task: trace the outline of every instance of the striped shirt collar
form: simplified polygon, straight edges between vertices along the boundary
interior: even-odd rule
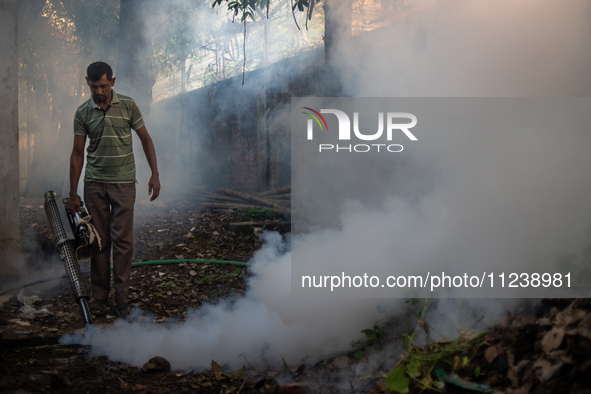
[[[116,94],[115,90],[112,89],[112,99],[110,103],[109,102],[109,107],[113,104],[119,103],[119,99],[117,94]],[[92,95],[91,96],[89,100],[89,107],[92,109],[100,108],[94,101]]]

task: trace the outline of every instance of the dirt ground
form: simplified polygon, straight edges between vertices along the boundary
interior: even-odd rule
[[[35,393],[58,392],[110,393],[125,392],[152,393],[322,393],[350,392],[385,393],[397,388],[410,393],[429,392],[464,393],[490,392],[510,394],[545,393],[591,393],[591,305],[588,300],[543,300],[531,313],[515,315],[508,311],[507,318],[484,333],[462,332],[459,338],[439,341],[421,346],[388,334],[388,324],[366,331],[366,340],[358,342],[350,352],[312,364],[270,366],[263,370],[250,369],[230,371],[214,362],[208,371],[171,371],[165,360],[155,360],[143,369],[89,355],[88,347],[58,345],[59,336],[85,329],[79,307],[72,298],[67,280],[61,278],[42,290],[28,287],[19,299],[15,295],[0,307],[0,393]],[[132,269],[130,302],[151,315],[155,323],[168,324],[169,320],[183,320],[189,310],[198,309],[204,303],[215,303],[222,299],[232,301],[242,296],[248,287],[249,272],[247,267],[229,264],[185,262],[189,259],[220,260],[246,262],[261,245],[256,233],[263,229],[252,226],[231,232],[229,223],[253,221],[284,233],[289,231],[289,220],[266,211],[202,210],[184,200],[166,202],[163,208],[149,210],[140,202],[136,212],[134,261],[183,260],[183,263],[145,265]],[[23,238],[34,240],[31,250],[33,269],[41,269],[60,261],[50,238],[41,199],[22,200]],[[429,321],[417,316],[415,332],[429,332]],[[108,325],[117,319],[111,313],[94,320],[96,324]],[[89,261],[81,261],[82,270],[88,269]],[[23,301],[33,309],[23,310]]]

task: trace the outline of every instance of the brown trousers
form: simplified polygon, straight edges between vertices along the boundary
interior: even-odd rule
[[[110,257],[112,248],[113,264],[113,278],[115,293],[115,304],[119,305],[128,303],[128,297],[133,249],[133,216],[136,193],[135,183],[108,183],[86,182],[84,188],[84,198],[88,213],[92,216],[91,222],[96,228],[102,240],[102,249],[91,261],[91,286],[94,299],[107,300],[110,290]]]

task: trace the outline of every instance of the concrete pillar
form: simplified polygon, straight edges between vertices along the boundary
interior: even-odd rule
[[[17,31],[18,9],[17,0],[0,0],[0,60],[0,279],[1,284],[16,274],[16,266],[20,253],[20,229],[19,208],[20,204],[19,181],[18,111],[18,60]]]

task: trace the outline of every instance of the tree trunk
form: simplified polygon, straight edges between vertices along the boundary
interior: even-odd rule
[[[46,83],[53,80],[52,69],[47,66],[42,76],[37,82],[35,88],[35,110],[37,117],[36,125],[38,128],[35,134],[33,153],[33,158],[30,171],[30,176],[24,191],[23,195],[28,197],[33,196],[37,197],[42,195],[49,190],[55,190],[59,193],[62,190],[56,189],[61,186],[63,177],[62,173],[56,175],[53,170],[55,163],[60,161],[55,152],[59,150],[56,145],[58,134],[58,122],[56,114],[57,104],[54,102],[51,109],[47,97],[51,97],[55,99],[58,95],[56,91],[57,86],[53,83]]]
[[[325,97],[338,97],[343,95],[343,85],[341,76],[342,70],[340,66],[343,62],[342,60],[351,44],[352,0],[325,0],[324,4],[325,18],[325,33],[324,37],[325,49]]]
[[[134,99],[145,119],[148,117],[152,100],[152,88],[155,83],[155,77],[152,72],[151,63],[152,50],[151,43],[145,38],[145,16],[142,11],[148,8],[145,3],[152,3],[146,0],[120,0],[120,13],[119,50],[116,71],[117,80],[115,90]]]
[[[41,12],[46,3],[46,0],[20,0],[18,3],[18,24],[19,34],[26,34],[29,30],[33,24],[35,24],[41,15]]]

